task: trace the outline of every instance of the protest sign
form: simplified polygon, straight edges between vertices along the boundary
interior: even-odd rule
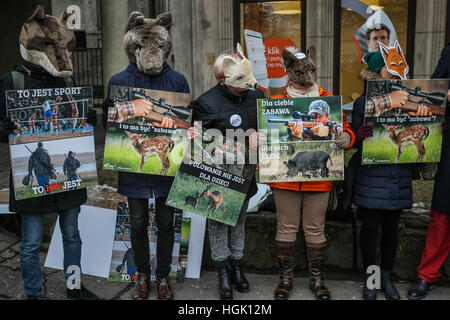
[[[297,98],[275,99],[258,99],[258,129],[268,140],[259,142],[259,178],[261,183],[282,182],[343,180],[344,164],[343,151],[337,147],[335,140],[342,132],[342,105],[340,95],[331,97]]]
[[[43,196],[53,193],[68,191],[98,184],[95,156],[94,135],[94,128],[86,122],[87,113],[92,110],[92,87],[72,87],[68,88],[60,88],[17,90],[6,91],[7,116],[13,120],[17,129],[9,136],[11,163],[15,196],[17,200]]]
[[[374,132],[373,137],[366,138],[363,143],[362,160],[363,165],[439,162],[441,154],[442,136],[441,122],[444,118],[448,85],[448,79],[420,80],[368,80],[366,101],[365,122],[373,127]],[[398,98],[402,90],[409,95],[406,103]]]

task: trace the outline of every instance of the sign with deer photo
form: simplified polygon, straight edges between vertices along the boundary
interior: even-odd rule
[[[259,144],[259,178],[261,183],[284,182],[344,180],[344,158],[343,151],[336,146],[336,139],[342,132],[342,100],[340,96],[331,96],[329,97],[270,99],[258,99],[258,129],[267,139]]]
[[[93,103],[92,96],[92,87],[70,87],[68,88],[60,88],[17,90],[6,91],[6,104],[8,117],[12,119],[16,128],[9,138],[12,175],[16,200],[38,197],[54,193],[69,191],[98,184],[94,140],[94,128],[86,122],[87,113],[92,110]]]
[[[110,86],[110,96],[113,101],[113,106],[109,108],[106,133],[103,169],[108,170],[167,176],[175,176],[187,146],[186,131],[190,127],[191,117],[191,111],[188,106],[191,100],[191,94],[116,86]]]
[[[193,139],[193,146],[186,154],[172,185],[166,204],[173,207],[200,215],[232,226],[236,225],[240,212],[248,208],[243,208],[247,193],[256,170],[256,164],[246,164],[250,161],[238,161],[247,155],[249,150],[245,146],[245,141],[234,141],[234,139],[222,139],[220,132],[216,132],[219,136],[213,137],[208,135],[208,130],[200,136]],[[229,147],[228,142],[234,145]]]
[[[444,119],[449,79],[418,80],[368,80],[367,89],[365,119],[365,124],[372,125],[374,132],[373,137],[366,138],[363,143],[362,160],[362,165],[439,162],[441,157],[442,134],[441,123]]]

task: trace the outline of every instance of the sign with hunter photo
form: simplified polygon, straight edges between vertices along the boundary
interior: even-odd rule
[[[343,150],[339,149],[335,143],[336,139],[342,132],[342,100],[340,96],[332,96],[328,97],[269,99],[258,99],[258,127],[260,132],[266,136],[267,142],[259,143],[259,178],[261,183],[311,181],[344,180],[344,159]]]
[[[190,126],[191,118],[191,110],[188,106],[191,100],[190,94],[134,88],[118,86],[110,86],[110,96],[113,100],[114,106],[109,108],[106,134],[103,166],[103,170],[111,170],[156,175],[175,176],[187,146],[186,131]]]
[[[441,123],[444,118],[446,105],[448,85],[448,79],[419,80],[374,80],[368,81],[366,102],[365,123],[373,126],[374,133],[372,137],[366,138],[363,143],[362,156],[362,165],[384,164],[439,162],[441,156],[442,134]]]
[[[134,253],[131,244],[130,234],[131,230],[129,208],[127,202],[118,202],[117,214],[113,248],[108,281],[128,282],[137,280],[137,271],[134,259]],[[184,268],[180,268],[180,265],[184,266],[187,259],[187,253],[183,252],[183,256],[179,257],[180,249],[181,235],[184,234],[189,238],[190,224],[190,218],[187,222],[182,219],[182,211],[176,210],[174,214],[174,244],[172,254],[171,270],[169,276],[171,282],[184,282]],[[155,216],[154,212],[155,208],[154,200],[152,197],[149,201],[149,219],[148,236],[150,256],[151,280],[156,282],[156,275],[155,275],[157,263],[156,256],[158,230],[156,226]]]
[[[248,164],[248,150],[245,146],[245,141],[236,141],[232,139],[224,139],[218,131],[213,135],[209,135],[208,130],[201,135],[192,140],[193,146],[186,154],[175,178],[170,191],[166,204],[173,207],[200,215],[232,226],[236,225],[241,210],[246,210],[243,205],[256,169],[256,164]],[[255,155],[254,163],[258,162]],[[201,128],[197,129],[201,132]]]
[[[71,87],[69,88],[60,88],[17,90],[6,91],[6,98],[7,114],[14,122],[16,129],[9,137],[13,181],[16,200],[38,197],[53,193],[68,191],[98,184],[97,175],[93,127],[86,122],[87,113],[92,110],[93,103],[92,96],[92,87]]]

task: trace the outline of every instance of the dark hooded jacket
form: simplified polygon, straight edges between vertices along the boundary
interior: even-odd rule
[[[435,183],[431,208],[437,211],[450,214],[450,189],[448,185],[450,181],[450,129],[447,129],[444,133],[442,145],[441,160],[438,166],[438,171],[435,178]],[[441,57],[435,70],[431,78],[434,79],[445,79],[450,78],[450,44],[446,44],[448,45],[442,50]],[[445,118],[449,126],[450,124],[450,105],[447,103],[446,113]]]
[[[219,84],[206,92],[190,104],[193,109],[193,121],[202,121],[202,127],[206,129],[214,128],[220,130],[225,137],[227,129],[242,129],[246,131],[249,129],[257,130],[257,99],[264,99],[264,93],[259,89],[252,91],[250,90],[239,96],[235,95],[225,86]],[[247,198],[256,194],[257,190],[256,180],[253,179],[249,190],[247,194]],[[232,121],[237,119],[237,123]]]
[[[138,70],[137,66],[131,62],[126,69],[126,70],[115,75],[110,79],[108,87],[108,99],[110,92],[110,87],[114,85],[119,86],[125,86],[138,88],[167,91],[185,93],[190,93],[189,86],[185,77],[171,69],[165,61],[162,70],[158,75],[148,75]],[[139,198],[149,198],[154,194],[155,198],[168,196],[173,181],[173,177],[150,175],[134,173],[119,172],[119,181],[118,192],[128,197]],[[103,123],[106,128],[107,109],[103,107]]]
[[[10,202],[9,200],[10,211],[22,214],[31,213],[54,213],[69,209],[76,208],[85,203],[87,199],[87,193],[85,188],[72,191],[63,192],[45,196],[17,201],[15,200],[14,189],[12,181],[12,176],[10,173]],[[18,66],[15,70],[21,72],[24,76],[24,89],[53,88],[61,88],[67,86],[63,78],[53,76],[39,66],[25,61],[22,65]],[[6,118],[5,90],[14,90],[12,76],[10,72],[1,77],[0,82],[0,118]]]

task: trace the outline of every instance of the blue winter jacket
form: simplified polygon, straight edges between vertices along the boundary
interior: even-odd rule
[[[132,87],[185,93],[190,93],[189,85],[185,77],[172,69],[165,61],[162,70],[158,75],[147,75],[138,70],[137,66],[131,62],[125,70],[111,77],[108,86],[108,99],[110,92],[110,88],[112,85]],[[128,197],[139,198],[150,198],[153,194],[155,198],[166,197],[169,193],[173,181],[173,177],[149,175],[133,173],[119,172],[118,192]],[[108,115],[103,112],[104,123]]]
[[[354,188],[353,202],[358,206],[373,209],[396,211],[412,207],[412,181],[413,171],[411,165],[359,165]],[[366,96],[364,95],[355,100],[352,115],[352,123],[351,128],[353,132],[357,133],[360,126],[364,123],[365,105]],[[360,142],[359,145],[355,145],[359,150],[355,156],[361,157],[362,146]]]

